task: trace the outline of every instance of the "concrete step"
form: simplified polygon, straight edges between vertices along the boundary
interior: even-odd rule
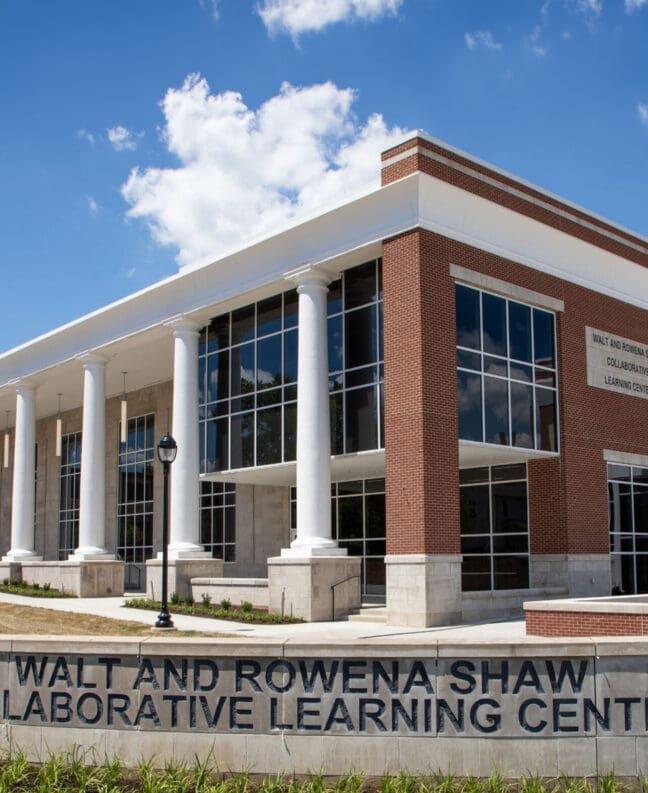
[[[386,624],[387,616],[387,610],[385,606],[378,606],[373,605],[369,606],[365,606],[350,613],[347,619],[352,622],[375,623],[379,623]]]

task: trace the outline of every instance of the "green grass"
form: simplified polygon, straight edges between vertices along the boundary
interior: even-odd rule
[[[32,764],[19,752],[0,760],[0,793],[351,793],[630,793],[634,791],[647,792],[648,786],[645,778],[618,780],[613,773],[582,779],[547,779],[531,775],[515,780],[506,780],[496,773],[487,778],[463,777],[439,773],[426,776],[408,774],[404,772],[375,779],[356,772],[329,778],[318,772],[297,778],[286,776],[251,777],[248,773],[222,774],[210,760],[187,763],[170,762],[158,769],[153,761],[142,762],[134,769],[126,769],[117,758],[98,764],[94,763],[94,754],[76,749],[70,752],[46,757],[41,764]]]
[[[199,603],[175,602],[169,601],[169,611],[173,614],[179,614],[220,619],[224,620],[256,624],[287,624],[302,623],[303,619],[276,614],[272,614],[262,610],[250,610],[247,606],[239,608],[230,606],[224,608],[220,605]],[[134,598],[124,601],[124,607],[135,608],[156,611],[160,611],[161,603],[148,598]]]
[[[38,585],[40,584],[32,584],[22,581],[11,581],[5,578],[0,584],[0,592],[38,598],[76,598],[75,594],[68,592],[63,592],[57,589],[53,588],[48,584]]]

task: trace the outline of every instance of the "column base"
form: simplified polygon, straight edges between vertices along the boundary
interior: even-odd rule
[[[177,547],[169,546],[168,551],[168,560],[200,560],[211,559],[213,558],[210,552],[204,550],[203,546],[183,546]],[[156,558],[160,560],[162,559],[162,552],[159,551]]]
[[[19,549],[7,551],[9,552],[1,558],[3,563],[19,563],[23,561],[38,561],[42,560],[42,556],[37,555],[34,551]]]
[[[310,622],[331,621],[346,615],[361,606],[361,558],[339,555],[301,557],[286,555],[282,552],[281,556],[268,559],[268,591],[270,612],[301,618]]]
[[[168,562],[168,572],[167,587],[169,596],[174,592],[182,599],[192,594],[191,579],[196,578],[223,578],[223,560],[215,559],[206,551],[203,558],[170,558]],[[154,600],[160,600],[162,589],[162,559],[158,558],[146,560],[146,595]]]
[[[289,548],[285,548],[281,550],[281,558],[293,558],[302,559],[316,557],[344,557],[348,555],[347,549],[339,547],[335,541],[331,541],[331,545],[310,545],[308,544],[298,545],[296,540]]]
[[[49,584],[53,587],[65,592],[70,592],[80,597],[98,597],[121,596],[124,591],[124,562],[110,557],[104,560],[75,560],[70,558],[66,561],[26,561],[22,563],[22,579],[28,583]]]
[[[569,597],[586,597],[607,596],[611,594],[612,586],[611,558],[610,554],[535,554],[530,556],[530,587],[564,587]]]
[[[449,554],[413,554],[385,556],[387,624],[420,627],[458,624],[462,623],[461,555]]]
[[[90,546],[77,548],[72,554],[68,555],[68,561],[80,562],[85,561],[117,561],[114,554],[108,552],[105,548]]]

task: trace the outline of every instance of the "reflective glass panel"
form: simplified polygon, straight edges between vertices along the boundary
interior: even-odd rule
[[[257,465],[263,465],[281,462],[282,452],[282,428],[281,423],[282,411],[281,406],[257,411],[256,417],[257,433],[257,445],[256,449]]]
[[[351,309],[356,307],[376,300],[377,296],[376,264],[372,261],[346,271],[345,274],[345,309]]]
[[[554,319],[553,314],[534,308],[533,313],[534,341],[534,359],[536,364],[551,368],[555,368],[554,341]]]
[[[347,391],[345,395],[346,415],[346,453],[377,448],[377,434],[378,422],[375,387],[374,386]]]
[[[377,314],[375,304],[345,314],[345,332],[346,368],[354,368],[375,362],[377,358]]]
[[[274,335],[257,341],[257,348],[256,386],[259,390],[267,388],[271,388],[282,384],[282,335]]]
[[[511,420],[512,436],[511,441],[513,446],[527,448],[533,448],[534,415],[533,400],[533,387],[511,381],[510,387],[511,403]]]
[[[477,350],[480,350],[480,310],[479,291],[457,284],[455,288],[457,337],[457,345]]]
[[[232,312],[232,328],[231,326],[232,339],[231,344],[236,344],[253,339],[255,330],[255,304],[241,308]]]
[[[259,337],[282,330],[282,295],[277,295],[261,301],[257,305],[257,336]]]
[[[461,534],[488,534],[490,530],[490,498],[488,485],[478,485],[480,486],[461,487],[460,492],[460,524]]]
[[[556,451],[557,447],[556,404],[556,391],[540,388],[536,388],[535,392],[536,400],[536,447],[543,450],[550,451]]]
[[[507,356],[507,336],[506,313],[506,301],[499,297],[486,293],[482,293],[483,309],[483,348],[485,352],[495,355],[503,356]]]
[[[489,377],[484,377],[484,392],[485,442],[505,445],[509,445],[509,438],[508,427],[509,423],[508,408],[508,381]]]
[[[509,328],[510,350],[510,357],[518,360],[531,362],[532,358],[531,317],[531,310],[529,306],[510,301],[509,304]]]
[[[459,437],[464,440],[483,441],[482,425],[482,377],[458,370],[458,385]]]

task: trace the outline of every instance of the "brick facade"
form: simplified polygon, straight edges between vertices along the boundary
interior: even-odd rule
[[[564,301],[565,310],[557,315],[557,345],[559,393],[560,458],[529,462],[531,554],[609,554],[606,464],[603,458],[603,449],[644,455],[648,447],[648,413],[645,400],[587,386],[585,326],[594,326],[648,345],[648,332],[644,310],[425,230],[416,230],[383,243],[384,288],[385,402],[387,505],[387,554],[459,553],[459,527],[454,282],[449,273],[450,263]]]

